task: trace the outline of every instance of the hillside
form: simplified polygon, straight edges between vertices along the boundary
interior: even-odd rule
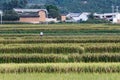
[[[111,6],[113,5],[118,6],[116,5],[120,5],[120,1],[118,0],[28,0],[29,4],[41,4],[39,5],[44,4],[51,4],[56,5],[60,8],[61,12],[81,12],[85,11],[90,12],[111,12]],[[4,1],[2,0],[0,2],[1,3]],[[10,1],[8,0],[3,0],[6,1]]]
[[[29,0],[30,3],[34,3],[41,4],[41,3],[46,4],[52,4],[56,5],[60,8],[62,12],[81,12],[85,11],[94,12],[111,12],[111,6],[113,5],[118,6],[116,5],[120,5],[120,1],[118,0]]]

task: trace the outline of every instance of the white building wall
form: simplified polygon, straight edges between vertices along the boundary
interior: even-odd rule
[[[88,16],[89,14],[82,13],[80,17],[81,20],[83,21],[87,21],[88,20]]]
[[[70,20],[74,22],[81,21],[79,20],[83,21],[87,21],[88,19],[88,15],[91,13],[82,12],[84,13],[82,13],[78,16],[75,15],[74,17],[72,14],[72,17],[69,13],[67,16],[68,18],[72,18]],[[76,14],[76,13],[75,12],[75,14]]]
[[[120,23],[120,13],[109,13],[99,14],[95,13],[94,16],[96,16],[100,18],[100,19],[104,19],[109,21],[112,20],[111,22],[114,23]],[[112,17],[107,17],[107,16],[111,16]]]
[[[46,22],[58,22],[57,19],[58,18],[46,18]]]
[[[116,15],[113,19],[113,23],[120,23],[120,13],[116,14]]]

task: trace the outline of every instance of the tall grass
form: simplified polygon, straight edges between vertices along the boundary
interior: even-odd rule
[[[80,54],[84,52],[84,48],[80,47],[76,47],[72,46],[68,47],[69,46],[54,46],[51,45],[47,46],[19,46],[21,47],[17,46],[11,47],[13,46],[9,47],[6,47],[2,48],[4,47],[0,48],[0,53],[80,53]]]
[[[66,63],[68,64],[64,63],[48,63],[46,64],[0,64],[0,73],[35,73],[33,72],[40,73],[57,73],[55,72],[60,73],[67,73],[71,72],[80,73],[89,73],[87,72],[92,73],[119,73],[120,71],[120,63]]]
[[[86,63],[91,62],[120,62],[120,54],[119,53],[117,54],[107,53],[103,54],[99,54],[93,53],[95,54],[80,54],[82,55],[77,54],[73,54],[68,56],[69,63],[70,62],[88,62]]]
[[[62,63],[77,62],[87,62],[85,63],[94,62],[120,62],[120,55],[119,53],[115,54],[116,53],[112,54],[113,53],[109,54],[111,53],[99,54],[77,54],[75,53],[70,55],[58,54],[45,54],[47,55],[43,54],[1,54],[0,57],[0,63],[58,63],[62,62]]]
[[[53,63],[62,62],[67,62],[67,57],[65,55],[61,55],[60,53],[60,55],[52,54],[45,54],[47,55],[43,54],[3,54],[1,55],[0,56],[0,63],[51,63],[55,62]]]
[[[60,44],[51,43],[53,44],[44,43],[46,44],[42,43],[44,44],[0,44],[2,47],[0,47],[0,53],[81,53],[79,54],[87,52],[85,53],[106,53],[104,52],[119,53],[120,51],[120,44],[118,43],[98,43],[92,44],[94,43],[88,43],[84,44],[84,43],[79,44],[75,43],[76,44],[72,43]]]

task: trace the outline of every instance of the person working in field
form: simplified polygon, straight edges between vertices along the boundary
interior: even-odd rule
[[[40,36],[42,37],[43,36],[43,32],[40,32]]]

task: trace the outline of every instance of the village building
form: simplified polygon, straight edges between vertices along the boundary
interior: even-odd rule
[[[46,9],[14,9],[14,11],[18,13],[20,17],[19,22],[23,22],[32,23],[42,23],[46,22],[47,17],[48,13]]]
[[[89,17],[90,13],[84,12],[82,13],[70,13],[66,15],[66,20],[64,21],[69,22],[73,22],[86,21],[88,20],[88,15]]]
[[[55,23],[60,22],[56,19],[58,18],[46,18],[46,22],[51,23],[49,22],[54,22]]]
[[[120,13],[116,12],[114,13],[108,13],[100,14],[94,13],[94,17],[97,19],[103,19],[109,21],[113,23],[120,23]]]
[[[63,14],[61,16],[61,21],[64,22],[66,21],[66,16],[67,15]]]

